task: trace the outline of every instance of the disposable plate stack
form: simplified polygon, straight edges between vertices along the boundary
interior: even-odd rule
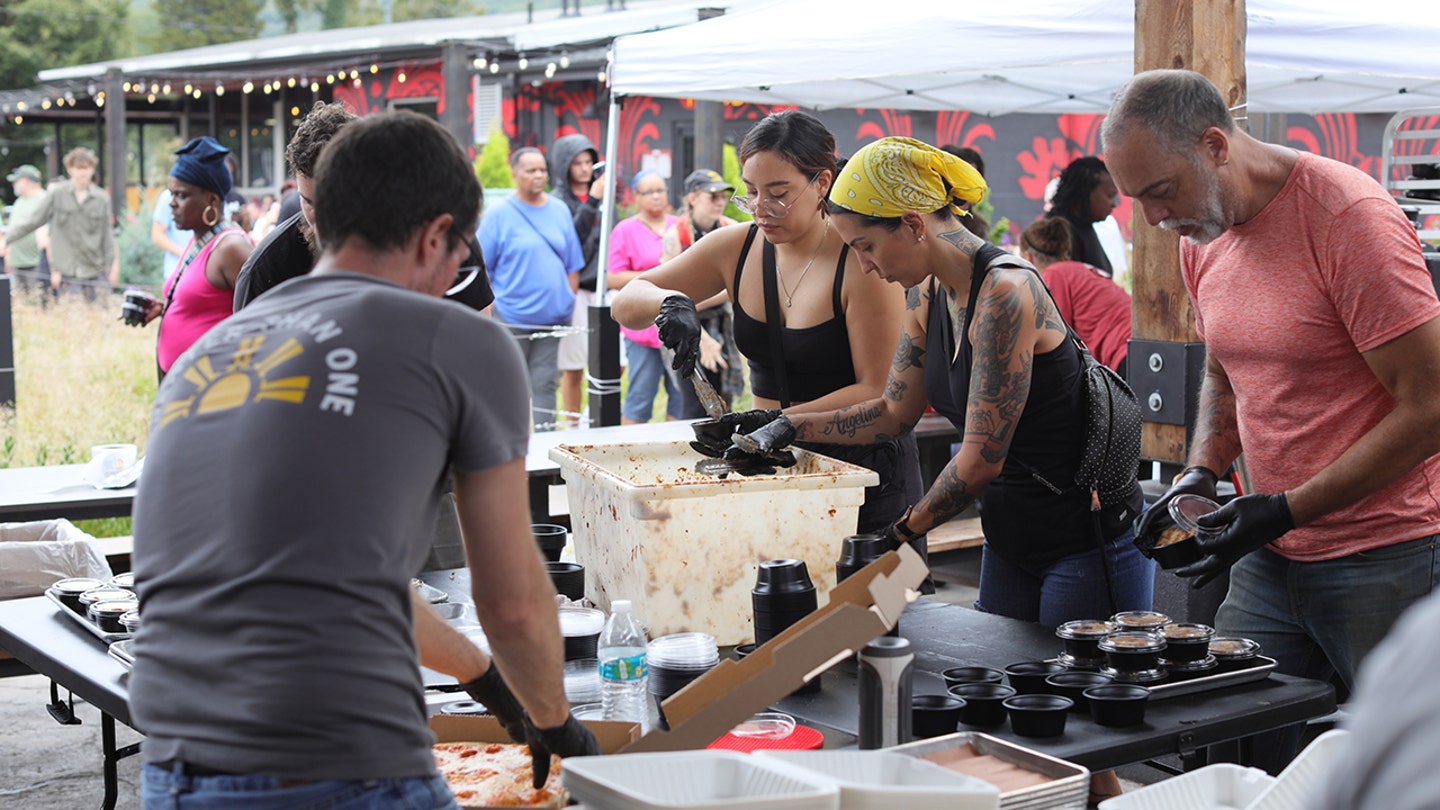
[[[827,781],[777,762],[735,752],[706,750],[572,758],[565,762],[562,781],[574,800],[595,810],[839,810],[839,790]]]
[[[887,751],[830,750],[826,751],[759,751],[754,756],[779,761],[821,776],[835,783],[840,790],[840,810],[996,810],[999,806],[1000,789],[988,782],[961,774],[926,761]]]

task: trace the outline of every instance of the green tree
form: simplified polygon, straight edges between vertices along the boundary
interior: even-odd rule
[[[36,84],[38,72],[43,69],[108,60],[128,54],[128,2],[124,0],[21,0],[0,3],[0,89],[26,88]]]
[[[277,12],[284,21],[286,33],[296,33],[298,29],[298,23],[301,10],[298,0],[273,0]]]
[[[483,188],[515,188],[509,165],[510,142],[507,136],[498,128],[493,130],[474,163],[476,174]]]
[[[259,14],[265,0],[153,0],[153,6],[159,26],[148,42],[153,52],[165,52],[254,38],[259,35],[262,25]]]
[[[741,169],[736,148],[732,143],[726,142],[722,148],[722,174],[726,181],[737,190],[743,190],[744,186],[741,177]],[[752,215],[740,209],[732,202],[727,202],[724,215],[739,222],[744,222],[753,220]]]

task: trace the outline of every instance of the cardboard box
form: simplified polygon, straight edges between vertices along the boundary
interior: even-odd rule
[[[448,715],[438,714],[430,717],[429,726],[439,742],[494,742],[509,743],[513,742],[499,721],[489,715]],[[595,736],[604,753],[615,753],[639,737],[639,726],[633,723],[610,721],[581,721]]]
[[[862,569],[832,589],[828,603],[754,651],[740,662],[725,660],[661,704],[670,730],[655,730],[622,748],[620,753],[701,749],[740,723],[799,688],[805,681],[850,655],[895,625],[906,605],[918,597],[918,590],[929,569],[910,546],[903,546]]]
[[[770,475],[714,477],[693,470],[702,457],[683,441],[598,445],[560,445],[549,452],[565,478],[577,562],[585,567],[587,597],[607,611],[612,599],[628,599],[653,638],[688,630],[709,633],[722,647],[753,641],[752,592],[761,561],[783,558],[804,559],[820,605],[835,582],[835,563],[843,537],[854,533],[866,487],[878,483],[878,475],[870,470],[796,448],[797,466]]]

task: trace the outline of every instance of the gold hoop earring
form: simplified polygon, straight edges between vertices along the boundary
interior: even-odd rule
[[[219,212],[212,206],[207,205],[203,215],[202,220],[207,227],[214,227],[220,220]]]

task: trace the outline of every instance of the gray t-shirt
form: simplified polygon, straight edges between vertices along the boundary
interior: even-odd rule
[[[177,758],[222,770],[300,780],[395,778],[434,773],[407,591],[431,544],[436,504],[449,469],[477,472],[523,456],[529,435],[529,390],[523,362],[507,331],[471,310],[363,275],[336,273],[297,279],[216,326],[181,357],[163,383],[153,408],[146,467],[134,504],[134,563],[143,617],[130,684],[132,711],[150,762]]]

